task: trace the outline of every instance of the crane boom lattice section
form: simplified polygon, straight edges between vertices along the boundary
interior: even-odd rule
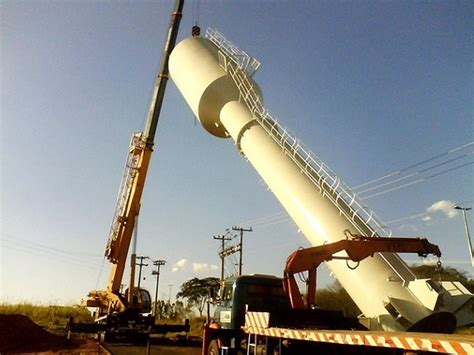
[[[381,236],[390,237],[391,231],[361,199],[320,159],[300,140],[286,127],[270,114],[264,106],[249,77],[254,73],[258,66],[252,66],[252,63],[260,63],[252,58],[246,58],[247,54],[239,49],[216,30],[208,28],[206,35],[219,49],[220,65],[233,79],[239,90],[241,98],[255,118],[272,138],[314,184],[321,193],[326,196],[353,225],[361,234],[373,237]]]
[[[129,207],[134,183],[137,176],[140,165],[140,157],[142,152],[146,147],[146,139],[141,132],[132,135],[129,152],[121,184],[119,191],[115,210],[112,222],[107,245],[105,252],[105,256],[113,263],[117,263],[117,251],[121,233],[127,222],[127,211]]]

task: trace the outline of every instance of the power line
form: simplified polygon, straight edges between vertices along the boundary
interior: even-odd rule
[[[80,251],[75,251],[57,248],[47,244],[40,243],[33,241],[27,239],[19,238],[10,234],[0,232],[1,238],[0,236],[0,240],[5,240],[17,244],[26,244],[32,247],[46,249],[48,251],[60,253],[79,258],[83,259],[84,258],[99,258],[102,256],[99,254]]]
[[[393,184],[400,181],[405,180],[414,176],[421,174],[452,162],[463,158],[470,155],[474,154],[474,151],[452,159],[436,164],[435,165],[421,170],[399,178],[380,184],[364,190],[357,192],[358,195],[377,189],[381,187]]]
[[[407,167],[387,174],[381,177],[372,180],[354,187],[351,189],[356,190],[360,188],[385,179],[389,177],[395,176],[413,168],[434,160],[446,155],[448,155],[468,147],[474,145],[474,140],[473,142],[467,143],[454,148],[442,153],[435,156],[414,164]]]
[[[90,265],[94,263],[100,263],[99,256],[78,256],[76,252],[71,252],[64,250],[59,249],[37,243],[30,243],[25,240],[21,241],[3,237],[0,240],[0,242],[7,248],[12,248],[16,250],[21,251],[39,256],[43,256],[51,257],[64,260],[71,263],[82,264],[86,264]]]
[[[387,224],[393,224],[402,221],[410,219],[413,219],[426,216],[430,214],[430,212],[421,212],[423,213],[419,213],[404,217],[388,221],[384,222]]]
[[[433,178],[452,171],[457,170],[464,167],[468,165],[474,164],[474,160],[473,162],[466,163],[449,169],[444,170],[435,174],[422,178],[406,184],[379,192],[362,198],[364,200],[388,193],[396,190],[416,184],[425,181],[429,180]]]
[[[257,225],[267,223],[267,222],[276,218],[280,218],[288,215],[286,211],[281,211],[274,214],[258,218],[241,223],[243,225]]]
[[[25,246],[14,245],[7,245],[3,243],[10,243],[5,241],[2,241],[3,246],[6,250],[14,250],[18,252],[21,252],[36,256],[37,257],[41,257],[50,259],[52,258],[64,263],[90,269],[91,270],[96,270],[99,265],[98,264],[94,265],[89,261],[85,261],[77,260],[71,258],[64,255],[58,255],[52,254],[47,251],[33,248]]]
[[[396,171],[354,187],[352,189],[357,189],[383,180],[400,174],[413,168],[422,165],[439,158],[457,152],[473,145],[474,145],[474,142],[470,142],[449,150],[430,158]],[[474,151],[463,154],[458,157],[441,162],[434,165],[402,177],[386,182],[380,184],[357,193],[358,194],[371,191],[381,187],[390,185],[395,183],[426,172],[468,156],[474,154]],[[263,228],[286,221],[290,221],[290,218],[285,211],[281,211],[274,214],[254,219],[241,224],[252,224]],[[363,199],[367,199],[419,183],[449,172],[462,168],[473,163],[473,161],[465,164],[441,171],[435,174],[389,189],[361,198]]]

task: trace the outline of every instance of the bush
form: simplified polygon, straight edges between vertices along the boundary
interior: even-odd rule
[[[318,290],[316,296],[316,303],[321,309],[343,311],[344,315],[348,317],[356,317],[362,313],[344,288],[340,284],[336,279],[329,287]]]

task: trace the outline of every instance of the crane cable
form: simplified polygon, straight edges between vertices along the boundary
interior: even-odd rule
[[[199,37],[200,35],[199,17],[200,5],[200,1],[198,0],[194,0],[193,3],[193,22],[194,24],[192,28],[191,33],[193,37]]]

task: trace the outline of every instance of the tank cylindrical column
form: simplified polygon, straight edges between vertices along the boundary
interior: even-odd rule
[[[266,131],[254,119],[244,104],[238,101],[231,101],[222,108],[220,115],[220,120],[230,135],[239,145],[242,152],[267,184],[271,190],[312,245],[319,245],[338,241],[344,237],[343,231],[347,229],[354,233],[358,233],[354,227],[334,206],[330,200],[326,198],[289,158],[283,154],[280,147],[271,139]],[[343,261],[333,261],[328,263],[330,268],[341,284],[355,301],[366,317],[374,317],[387,316],[382,322],[384,327],[396,330],[404,329],[401,325],[394,321],[385,308],[385,303],[389,303],[389,298],[402,299],[412,303],[412,320],[418,320],[430,315],[430,311],[419,304],[405,287],[401,287],[401,283],[388,281],[400,278],[378,253],[372,258],[364,260],[355,270],[349,269]]]
[[[212,134],[221,137],[231,136],[239,146],[241,151],[255,168],[303,233],[313,245],[320,245],[326,242],[335,242],[345,237],[343,231],[347,229],[354,233],[358,232],[350,221],[340,213],[338,208],[321,192],[289,157],[284,154],[279,146],[253,117],[246,106],[239,99],[239,92],[232,79],[219,65],[219,58],[216,47],[208,40],[200,38],[188,38],[176,46],[170,58],[170,70],[171,76],[193,111],[207,130]],[[396,255],[386,254],[386,258],[376,253],[375,257],[363,260],[357,269],[351,270],[342,262],[335,261],[328,263],[331,270],[362,311],[367,317],[376,318],[385,329],[403,330],[431,314],[402,283],[398,274],[394,271],[395,267],[389,263],[390,258],[397,259]],[[392,316],[398,311],[389,313],[386,306],[393,300],[400,300],[397,305],[403,304],[406,311],[403,317]],[[255,87],[259,93],[258,86],[254,82]]]

